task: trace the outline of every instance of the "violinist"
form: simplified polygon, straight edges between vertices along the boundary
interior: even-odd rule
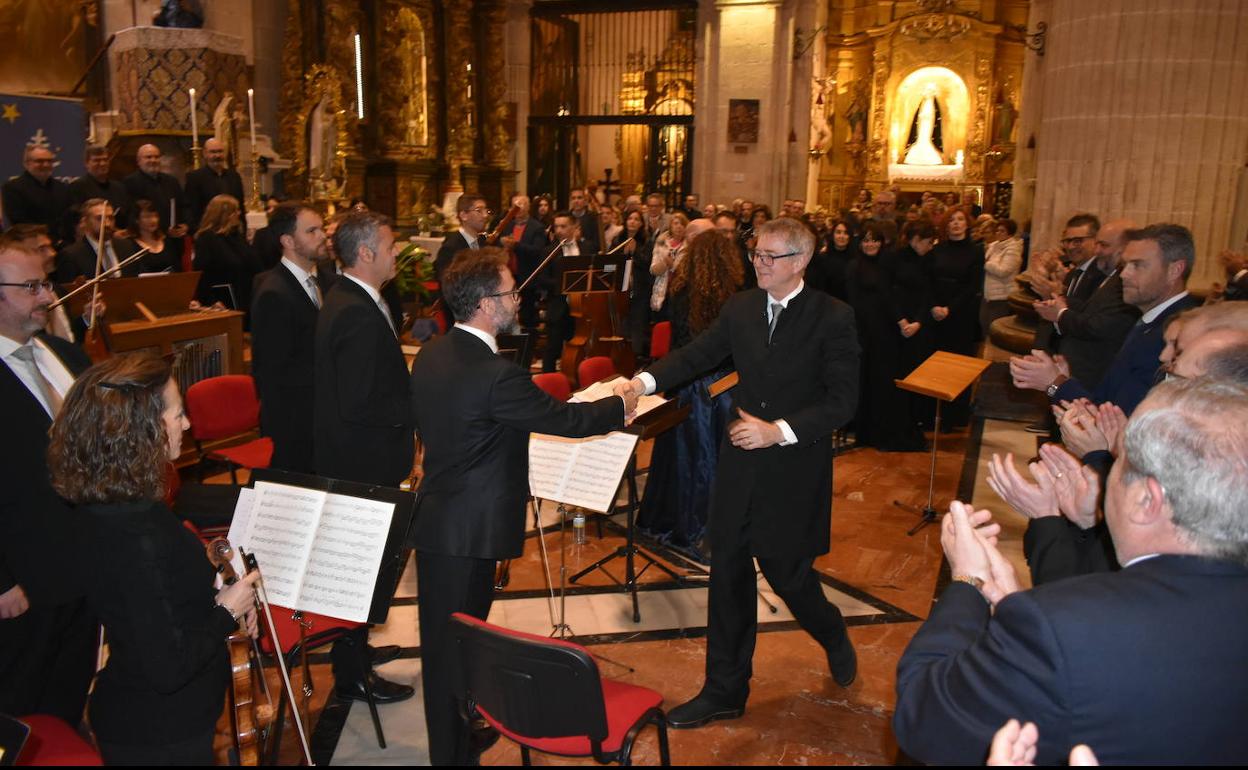
[[[556,284],[560,273],[554,260],[534,283],[540,283],[547,296],[546,314],[547,328],[547,343],[543,356],[543,372],[557,372],[564,342],[572,338],[574,325],[567,299]],[[561,257],[589,255],[597,252],[582,237],[580,227],[575,217],[569,211],[559,211],[553,216],[554,243],[564,242],[561,248]]]
[[[114,237],[114,213],[111,205],[105,199],[90,199],[83,204],[78,225],[78,240],[58,254],[56,280],[62,283],[68,283],[81,276],[91,278],[97,276],[97,256],[101,242],[105,245],[103,259],[98,260],[100,270],[111,268],[138,250],[131,240]],[[123,276],[137,276],[140,270],[138,264],[132,264],[121,271]]]
[[[48,462],[53,488],[76,507],[80,575],[89,607],[102,621],[109,643],[109,657],[91,694],[88,713],[105,764],[213,764],[214,729],[223,707],[231,672],[224,639],[242,623],[254,637],[257,625],[252,588],[257,572],[218,592],[214,587],[214,571],[200,542],[165,505],[170,460],[179,456],[183,432],[190,427],[169,362],[152,353],[127,353],[105,360],[84,372],[70,389],[51,429]]]

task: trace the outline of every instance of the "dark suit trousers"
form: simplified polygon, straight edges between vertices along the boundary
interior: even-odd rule
[[[547,335],[546,346],[543,357],[543,372],[554,372],[559,370],[559,363],[564,343],[572,338],[574,330],[574,321],[571,316],[567,299],[563,294],[552,293],[548,295],[546,310],[546,319]],[[567,375],[572,376],[576,373],[568,372]]]
[[[89,686],[95,672],[98,626],[87,610],[84,599],[50,607],[33,607],[17,618],[0,621],[0,712],[16,716],[39,713],[55,715],[76,727],[82,720]]]
[[[729,537],[712,551],[709,595],[706,678],[702,693],[721,705],[743,708],[748,698],[757,629],[756,575],[746,534],[743,530],[734,537]],[[827,650],[836,650],[847,637],[846,627],[839,609],[825,597],[811,557],[759,557],[758,562],[764,576],[775,592],[786,604],[801,627]]]
[[[419,588],[419,613],[423,693],[431,763],[435,766],[477,764],[469,746],[469,728],[454,693],[456,675],[450,644],[450,616],[457,611],[484,620],[488,615],[493,598],[493,584],[496,562],[491,559],[449,556],[418,551],[416,556]]]

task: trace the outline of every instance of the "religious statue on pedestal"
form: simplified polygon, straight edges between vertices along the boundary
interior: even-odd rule
[[[924,93],[922,102],[917,111],[911,134],[912,140],[904,156],[903,163],[909,165],[942,165],[944,161],[941,152],[936,143],[940,141],[938,125],[940,117],[934,87],[928,86]]]

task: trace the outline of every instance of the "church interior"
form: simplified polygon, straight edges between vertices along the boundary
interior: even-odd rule
[[[3,439],[3,485],[18,491],[0,505],[0,651],[29,675],[0,675],[0,764],[190,763],[181,732],[127,740],[104,711],[142,700],[132,681],[116,696],[107,660],[135,652],[89,587],[74,595],[93,665],[67,717],[37,693],[73,668],[49,652],[71,634],[64,610],[36,590],[55,558],[38,550],[96,530],[76,523],[74,507],[109,500],[65,493],[63,424],[96,368],[143,356],[163,361],[190,427],[163,418],[172,454],[162,497],[199,546],[227,536],[263,561],[286,535],[263,534],[263,503],[292,488],[325,500],[352,499],[395,511],[359,555],[370,588],[340,617],[269,579],[271,610],[225,608],[234,676],[200,759],[221,764],[520,764],[576,764],[608,759],[645,764],[1002,764],[1005,741],[1038,742],[963,713],[981,667],[916,703],[916,676],[938,679],[947,660],[912,673],[944,597],[972,585],[996,602],[953,545],[970,511],[993,512],[975,535],[1028,594],[1050,588],[1035,551],[1037,494],[1070,519],[1055,451],[1095,478],[1091,517],[1117,539],[1110,509],[1137,426],[1130,409],[1217,375],[1244,385],[1248,292],[1248,3],[1237,0],[249,0],[0,0],[0,168],[0,361],[4,421],[25,431]],[[421,520],[449,489],[443,449],[416,397],[422,362],[499,301],[511,321],[476,335],[557,401],[621,397],[631,424],[589,459],[569,440],[524,427],[530,497],[510,517],[523,552],[489,555],[488,623],[512,633],[510,649],[461,620],[443,679],[479,683],[466,644],[483,643],[501,683],[548,638],[580,645],[595,660],[611,730],[606,742],[559,737],[558,718],[584,723],[572,685],[539,665],[509,697],[516,727],[468,695],[471,749],[452,760],[438,745],[425,660]],[[375,474],[377,441],[358,444],[359,478],[325,469],[323,412],[349,409],[327,397],[322,361],[357,348],[334,388],[374,388],[392,357],[406,365],[397,384],[410,469],[395,483]],[[750,581],[743,701],[684,719],[722,658],[715,567],[727,551],[725,489],[744,490]],[[757,539],[790,511],[816,506],[808,589],[836,615],[856,668],[846,677]],[[816,391],[852,390],[835,423],[808,442],[809,412],[750,414],[762,384],[827,358],[833,309],[854,363],[812,375]],[[815,475],[825,490],[761,514],[756,478],[783,465],[732,466],[746,422],[775,432],[759,453],[827,452]],[[645,400],[704,338],[729,339],[731,312],[756,293],[760,347],[781,353],[755,368],[736,345],[647,414]],[[330,308],[351,281],[367,290],[395,340],[325,343]],[[298,262],[291,284],[312,315],[288,340],[271,341],[270,275]],[[1248,759],[1243,736],[1215,750],[1195,739],[1185,753],[1133,755],[1107,737],[1102,762]],[[1183,270],[1153,297],[1132,254],[1156,243],[1168,271],[1170,237],[1188,243]],[[1110,732],[1093,706],[1051,747],[1041,724],[1039,762],[1065,761],[1073,746]],[[767,291],[797,263],[789,288],[828,300],[809,338],[776,343],[809,306]],[[462,263],[476,251],[498,261],[504,280],[460,309]],[[307,423],[307,460],[287,454],[272,401],[290,398]],[[612,709],[657,692],[659,717],[621,728]],[[973,749],[946,753],[917,738],[925,714]],[[1248,670],[1239,662],[1211,702],[1248,705]],[[67,341],[94,366],[85,373],[39,363]],[[373,428],[395,426],[375,392],[350,402]],[[1010,696],[981,683],[978,695],[1024,722],[1048,715],[1010,712]],[[66,525],[28,525],[45,493]],[[273,379],[306,363],[308,378],[274,390]],[[366,663],[358,691],[342,674],[360,653]],[[359,247],[358,221],[392,240]],[[45,256],[46,272],[14,273],[33,252]],[[474,482],[475,465],[459,456],[448,473]],[[715,476],[717,469],[749,467],[736,487]],[[774,403],[790,403],[810,387],[786,384]],[[1170,309],[1212,318],[1164,325]],[[1204,342],[1219,347],[1203,359],[1181,356]],[[962,634],[991,633],[1002,611]],[[457,543],[486,537],[464,520]],[[1153,333],[1142,363],[1124,359]],[[16,298],[40,303],[13,317]]]

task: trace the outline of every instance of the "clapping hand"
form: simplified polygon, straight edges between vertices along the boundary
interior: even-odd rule
[[[1052,487],[1059,510],[1069,520],[1082,529],[1088,529],[1096,524],[1101,481],[1095,470],[1079,462],[1077,458],[1056,444],[1049,443],[1040,447],[1040,456],[1043,467],[1052,481]]]
[[[949,314],[949,309],[945,306],[935,306],[931,308],[931,314],[934,320],[939,321],[945,320]]]
[[[1047,352],[1040,350],[1032,350],[1030,356],[1013,356],[1008,364],[1014,387],[1043,391],[1061,376],[1069,376],[1069,366],[1062,356],[1050,356]]]
[[[1097,425],[1097,409],[1082,403],[1070,404],[1065,410],[1053,409],[1058,418],[1063,442],[1076,456],[1083,457],[1094,451],[1107,451],[1110,446],[1106,437]]]
[[[1018,512],[1030,519],[1059,515],[1060,511],[1051,473],[1042,463],[1030,463],[1029,470],[1034,482],[1025,480],[1015,467],[1013,453],[1007,453],[1004,460],[995,452],[989,464],[988,484],[1003,500]]]
[[[1033,766],[1037,750],[1039,735],[1038,727],[1032,721],[1021,725],[1017,719],[1011,719],[994,734],[986,766]],[[1068,759],[1068,766],[1100,766],[1097,758],[1087,745],[1079,744],[1071,749]]]
[[[1098,407],[1096,415],[1096,425],[1105,438],[1109,450],[1116,458],[1121,452],[1121,444],[1128,419],[1122,409],[1113,403],[1105,402]]]
[[[982,594],[994,606],[1009,594],[1021,590],[1013,566],[1006,560],[997,547],[996,535],[999,531],[999,525],[993,524],[988,527],[976,527],[973,521],[984,521],[991,518],[991,514],[986,511],[975,512],[970,506],[955,500],[951,502],[949,512],[942,521],[941,542],[953,575],[964,575],[977,577],[983,581]]]

